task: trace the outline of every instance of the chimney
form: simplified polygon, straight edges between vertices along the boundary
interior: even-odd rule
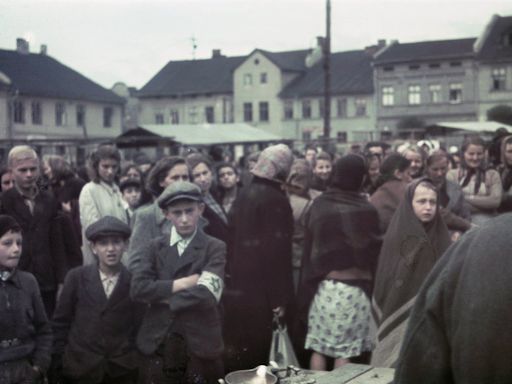
[[[18,53],[23,54],[28,54],[30,53],[29,48],[29,42],[26,40],[22,38],[17,38],[16,43],[16,49]]]
[[[379,39],[377,45],[380,48],[382,48],[386,46],[386,39]]]
[[[212,58],[218,58],[222,57],[221,50],[219,49],[213,49],[212,52]]]
[[[323,49],[325,41],[325,37],[321,36],[318,36],[316,37],[317,41],[317,46],[321,48],[322,49]]]
[[[47,46],[46,44],[42,44],[40,47],[40,54],[46,56],[47,54]]]

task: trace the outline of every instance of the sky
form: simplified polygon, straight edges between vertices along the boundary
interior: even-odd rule
[[[257,48],[273,51],[281,51],[311,48],[315,46],[317,36],[325,35],[325,0],[52,0],[0,0],[0,49],[15,49],[17,36],[29,40],[31,52],[39,53],[41,43],[48,45],[48,54],[106,88],[110,88],[118,81],[141,89],[169,60],[209,59],[213,49],[220,49],[225,56],[245,56]],[[331,30],[332,52],[361,49],[382,39],[406,42],[478,37],[494,14],[512,17],[512,1],[492,0],[331,0]]]

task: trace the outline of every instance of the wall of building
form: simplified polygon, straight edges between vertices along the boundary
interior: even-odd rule
[[[24,123],[13,122],[13,138],[18,139],[25,139],[29,136],[37,138],[83,138],[86,131],[88,138],[112,138],[117,136],[121,133],[122,119],[122,105],[102,104],[93,102],[61,100],[55,99],[36,98],[24,96],[18,96],[17,100],[23,102],[24,108]],[[42,120],[41,124],[32,124],[32,102],[39,102],[41,106]],[[63,103],[66,117],[60,127],[56,125],[56,103]],[[103,111],[104,107],[111,107],[113,111],[111,123],[111,127],[103,127]],[[85,128],[77,125],[77,105],[82,105],[85,110]],[[3,102],[0,104],[4,105],[7,103]],[[4,136],[1,138],[8,138]]]
[[[390,65],[378,65],[375,70],[375,100],[377,107],[377,126],[380,131],[385,130],[396,131],[396,125],[402,118],[417,117],[428,124],[440,121],[459,120],[475,120],[477,113],[478,93],[476,80],[477,74],[474,62],[470,59],[455,59],[450,60],[422,62],[412,62]],[[462,98],[460,102],[454,102],[449,100],[451,84],[460,84],[462,88]],[[420,87],[420,102],[416,104],[409,103],[409,86],[416,86]],[[394,101],[393,105],[385,105],[383,91],[384,87],[393,87]],[[431,98],[430,85],[440,85],[440,99],[436,102]]]
[[[478,118],[481,122],[487,120],[487,111],[492,108],[498,105],[507,105],[512,107],[512,62],[508,63],[504,62],[505,63],[487,64],[480,64],[478,74],[479,103],[478,110]],[[505,72],[505,80],[503,89],[495,89],[493,82],[493,70],[502,68]]]
[[[179,124],[193,124],[206,123],[206,107],[213,107],[214,113],[214,123],[229,123],[233,122],[233,96],[229,94],[217,94],[209,96],[189,96],[170,98],[143,98],[139,100],[139,124],[158,124],[158,120],[157,115],[162,115],[161,124],[173,124],[171,112],[176,111],[179,117]]]

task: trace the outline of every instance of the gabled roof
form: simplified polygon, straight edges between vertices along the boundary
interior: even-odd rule
[[[496,61],[505,60],[509,61],[512,60],[512,41],[508,40],[508,45],[504,44],[507,34],[509,39],[512,39],[512,16],[502,17],[495,15],[490,24],[483,37],[482,45],[477,53],[477,58],[482,61]]]
[[[475,38],[466,38],[463,39],[431,41],[408,43],[393,43],[376,56],[374,62],[377,65],[415,61],[413,62],[428,60],[437,60],[455,58],[473,57],[474,53],[473,46],[476,40]]]
[[[246,58],[244,57],[217,57],[212,59],[199,60],[171,61],[158,72],[138,93],[138,97],[142,98],[149,97],[184,96],[191,95],[221,93],[233,94],[233,78],[232,73],[237,66]]]
[[[331,56],[331,94],[369,94],[373,93],[373,72],[371,64],[371,56],[364,51],[360,50],[356,51],[352,51],[333,53]],[[324,81],[323,62],[319,61],[304,74],[293,81],[280,93],[280,97],[286,98],[323,95],[324,89]]]
[[[123,104],[124,100],[111,91],[106,89],[74,70],[66,66],[49,56],[41,54],[22,54],[15,51],[0,49],[0,71],[9,77],[11,81],[11,88],[18,91],[22,95],[89,101],[108,103]]]
[[[304,50],[289,51],[279,52],[272,52],[259,49],[255,49],[248,57],[252,55],[255,52],[260,52],[276,65],[280,70],[285,71],[303,71],[307,69],[305,64],[306,56],[312,51],[308,49]]]

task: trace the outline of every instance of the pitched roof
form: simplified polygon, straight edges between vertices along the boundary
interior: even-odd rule
[[[431,41],[408,43],[396,43],[392,44],[375,57],[374,63],[377,65],[383,64],[427,60],[435,60],[465,57],[473,57],[474,53],[473,46],[476,40],[475,38],[466,38],[463,39]]]
[[[254,51],[259,51],[283,71],[303,71],[307,69],[305,63],[306,56],[312,51],[310,49],[293,51],[275,52],[266,51],[266,50],[257,49]]]
[[[496,61],[505,60],[509,61],[512,60],[512,41],[508,40],[508,45],[504,43],[507,35],[509,36],[508,39],[512,39],[512,16],[502,17],[495,15],[484,35],[482,45],[477,53],[477,59],[484,61]]]
[[[124,100],[76,71],[66,66],[49,56],[40,54],[21,54],[16,51],[0,49],[0,71],[9,77],[12,83],[11,87],[23,95],[54,98],[90,101],[120,104],[124,103]]]
[[[221,93],[231,94],[233,91],[233,78],[232,73],[237,66],[246,58],[244,57],[216,57],[216,58],[201,60],[171,61],[165,66],[137,93],[140,98],[148,97],[181,96],[198,94]]]
[[[331,56],[331,94],[369,94],[373,92],[373,72],[371,64],[371,56],[364,51],[360,50],[356,51],[352,51],[333,53]],[[293,81],[280,93],[280,97],[285,98],[309,96],[319,96],[323,94],[324,90],[324,79],[323,64],[320,60],[304,74]]]

